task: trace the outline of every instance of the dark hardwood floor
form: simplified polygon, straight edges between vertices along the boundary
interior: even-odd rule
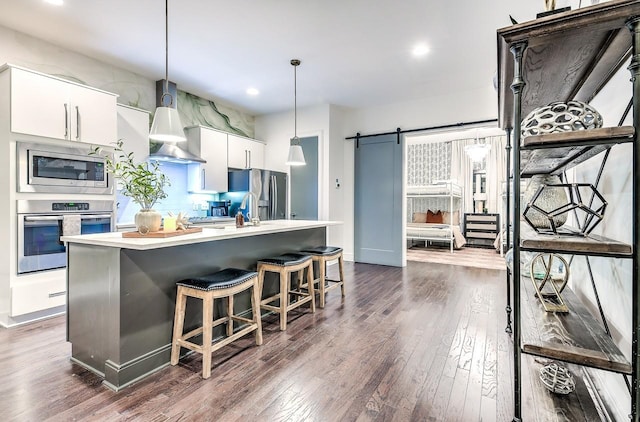
[[[59,317],[11,329],[0,329],[0,421],[134,420],[145,421],[367,421],[511,421],[511,346],[509,337],[504,333],[505,271],[414,262],[403,268],[346,263],[347,296],[343,301],[338,290],[329,292],[326,307],[311,315],[307,308],[293,313],[286,332],[280,332],[274,317],[264,319],[264,345],[255,347],[252,335],[214,353],[211,379],[201,380],[201,357],[192,355],[184,359],[175,367],[168,367],[116,394],[102,386],[100,378],[70,362],[70,344],[65,341],[65,318]],[[332,265],[328,275],[335,279],[338,268]]]

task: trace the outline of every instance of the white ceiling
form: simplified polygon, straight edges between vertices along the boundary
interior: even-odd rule
[[[298,58],[303,62],[297,71],[298,107],[327,103],[356,108],[396,103],[446,94],[454,90],[467,91],[486,88],[491,83],[496,67],[496,29],[510,24],[510,14],[520,22],[533,19],[536,12],[543,11],[543,1],[483,0],[451,1],[413,0],[169,0],[169,79],[176,82],[180,89],[235,106],[254,115],[289,110],[293,107],[293,69],[289,59]],[[164,46],[165,2],[161,0],[65,0],[65,6],[53,6],[41,0],[0,0],[0,24],[140,74],[154,80],[164,79]],[[418,59],[411,55],[411,49],[418,42],[429,44],[431,52]],[[251,86],[261,91],[257,97],[249,97],[245,91]]]

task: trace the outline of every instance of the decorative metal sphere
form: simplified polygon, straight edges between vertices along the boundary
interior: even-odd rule
[[[603,126],[603,119],[599,112],[595,110],[592,106],[580,101],[573,100],[566,102],[553,102],[546,106],[540,107],[528,114],[521,124],[522,137],[534,135],[580,130],[595,129]]]
[[[555,363],[551,363],[540,368],[540,378],[544,386],[550,391],[554,393],[567,395],[575,390],[575,381],[568,369]]]

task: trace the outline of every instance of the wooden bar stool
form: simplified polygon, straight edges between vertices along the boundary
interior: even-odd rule
[[[257,265],[259,282],[261,291],[263,290],[265,273],[268,271],[278,273],[279,275],[280,289],[277,294],[261,300],[260,304],[261,308],[278,313],[280,322],[280,330],[286,330],[287,322],[287,312],[296,308],[310,301],[311,312],[315,312],[315,299],[313,281],[313,262],[310,256],[294,253],[292,253],[270,258],[266,258],[259,261]],[[291,290],[291,273],[298,272],[299,285],[297,290]],[[289,296],[299,296],[298,300],[290,303]],[[304,269],[307,269],[307,282],[303,283]],[[279,302],[279,306],[269,305],[277,299]],[[306,292],[301,289],[306,288]]]
[[[211,376],[211,357],[213,352],[249,333],[255,331],[255,339],[257,346],[263,343],[261,327],[260,304],[258,273],[239,269],[229,268],[218,272],[200,277],[183,280],[178,282],[171,355],[171,365],[176,365],[179,360],[181,347],[203,354],[203,363],[202,376],[205,380]],[[187,296],[202,299],[203,303],[203,319],[202,326],[185,334],[183,332]],[[233,314],[233,296],[251,288],[252,319],[240,317]],[[213,315],[214,299],[227,298],[227,316],[222,317],[214,320]],[[226,323],[226,337],[214,343],[212,339],[213,327]],[[200,334],[203,338],[202,345],[187,341],[189,339]],[[240,330],[234,333],[234,320],[245,324]]]
[[[340,286],[341,288],[342,297],[345,297],[344,273],[343,258],[343,249],[338,247],[326,246],[319,246],[321,247],[308,248],[301,251],[301,253],[309,254],[312,258],[314,262],[318,262],[319,270],[318,278],[315,279],[313,283],[318,282],[319,286],[318,290],[320,295],[320,308],[324,308],[325,304],[325,293]],[[340,280],[336,280],[326,279],[326,266],[327,262],[338,259],[339,269],[339,274]]]

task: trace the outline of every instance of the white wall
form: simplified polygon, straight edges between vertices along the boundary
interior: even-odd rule
[[[614,339],[627,358],[631,360],[632,308],[632,263],[630,259],[615,259],[592,257],[590,262],[601,303]],[[593,233],[628,243],[632,241],[631,225],[634,218],[632,214],[632,147],[630,143],[613,147],[602,175],[598,189],[609,203],[602,222]],[[605,127],[617,125],[628,102],[631,98],[632,90],[629,71],[624,66],[590,104],[602,114]],[[630,396],[621,375],[596,370],[592,372],[602,390],[607,396],[607,402],[612,405],[617,413],[617,420],[625,420],[630,408]],[[589,306],[593,315],[600,320],[595,297],[584,257],[576,257],[571,267],[571,285],[576,292]],[[575,168],[575,178],[577,182],[595,183],[601,160],[593,159]],[[631,112],[625,124],[632,125]]]

